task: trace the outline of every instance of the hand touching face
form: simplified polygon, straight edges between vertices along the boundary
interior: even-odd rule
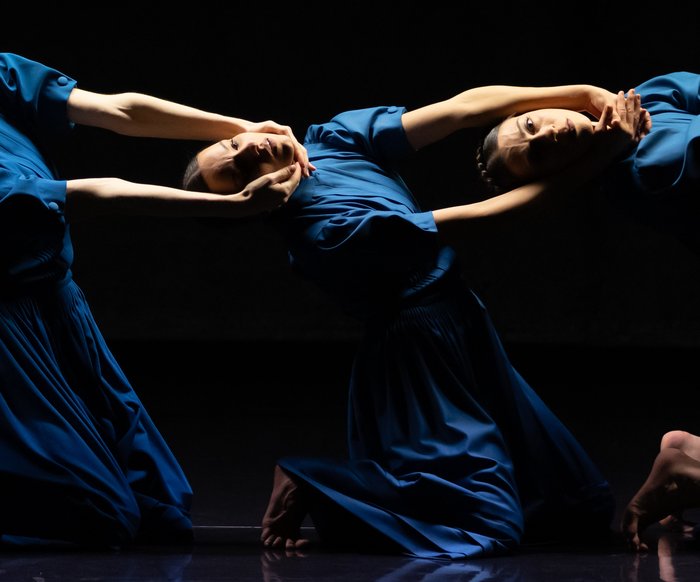
[[[508,118],[502,123],[498,133],[498,149],[510,172],[518,178],[526,181],[556,172],[578,158],[589,148],[594,129],[594,122],[583,114],[575,111],[564,109],[539,109]]]
[[[239,192],[250,182],[265,174],[274,172],[292,164],[295,159],[295,143],[286,135],[267,133],[243,132],[230,139],[222,140],[200,151],[197,158],[202,176],[210,190],[215,193],[224,193]]]

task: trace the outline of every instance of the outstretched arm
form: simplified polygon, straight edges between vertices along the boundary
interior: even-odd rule
[[[606,106],[614,106],[616,94],[592,85],[579,84],[548,87],[527,87],[496,85],[473,88],[463,92],[449,99],[404,113],[402,121],[408,140],[416,150],[438,141],[459,130],[474,127],[488,126],[500,121],[511,114],[534,109],[549,108],[563,108],[589,112],[598,118]]]
[[[440,235],[448,244],[459,241],[463,234],[465,225],[492,220],[499,220],[523,209],[531,207],[557,194],[573,190],[599,175],[612,161],[642,138],[642,133],[639,128],[646,123],[646,112],[641,106],[641,97],[630,90],[628,100],[621,91],[616,97],[615,110],[607,105],[602,112],[600,122],[596,127],[594,138],[597,142],[583,157],[560,172],[545,179],[522,186],[480,202],[435,210],[433,214]]]
[[[231,137],[246,131],[255,131],[288,135],[295,143],[295,158],[300,164],[304,175],[308,176],[310,167],[306,150],[295,137],[290,127],[272,121],[252,122],[242,119],[206,111],[144,94],[131,92],[115,94],[104,94],[83,90],[75,87],[68,98],[68,117],[77,124],[102,128],[124,135],[142,137],[209,141],[217,141]]]
[[[286,202],[301,181],[301,167],[296,163],[290,166],[262,176],[248,184],[241,192],[223,195],[187,191],[169,187],[131,182],[116,178],[91,178],[70,180],[66,181],[66,215],[71,222],[103,215],[118,214],[159,216],[166,217],[209,217],[240,218],[252,216],[273,210]]]

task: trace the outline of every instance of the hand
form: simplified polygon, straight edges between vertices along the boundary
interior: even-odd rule
[[[288,136],[294,142],[295,157],[295,161],[299,163],[301,168],[303,177],[309,177],[311,172],[316,169],[309,161],[306,148],[297,140],[293,133],[292,129],[288,126],[279,124],[270,120],[261,122],[251,123],[246,131],[269,133],[284,135]]]
[[[617,105],[617,101],[618,95],[602,88],[590,85],[589,90],[589,104],[584,110],[593,115],[599,120],[604,110],[608,104],[614,112]],[[641,108],[640,118],[640,122],[638,126],[638,135],[639,139],[647,135],[651,129],[652,125],[651,117],[646,109]],[[630,92],[634,95],[634,89]]]
[[[640,123],[638,127],[638,139],[640,140],[647,135],[651,131],[652,125],[652,121],[651,116],[648,111],[643,107],[641,111]]]
[[[617,100],[617,95],[605,89],[591,85],[589,87],[588,104],[584,106],[583,110],[593,115],[596,119],[600,119],[606,106],[615,107]]]
[[[302,175],[301,165],[297,162],[291,165],[274,172],[266,174],[249,183],[240,194],[246,200],[250,215],[258,214],[276,209],[283,205],[287,201],[301,181]]]
[[[617,115],[614,115],[611,124],[629,135],[635,144],[647,133],[651,126],[651,119],[648,111],[641,107],[641,95],[635,93],[635,89],[630,89],[626,98],[622,91],[618,93],[616,105],[616,111]]]
[[[634,89],[630,89],[626,99],[623,91],[619,91],[616,97],[614,108],[608,104],[604,108],[599,121],[596,125],[594,135],[599,141],[604,139],[613,153],[619,153],[637,144],[648,132],[651,127],[651,118],[647,110],[641,107],[641,96],[635,93]]]

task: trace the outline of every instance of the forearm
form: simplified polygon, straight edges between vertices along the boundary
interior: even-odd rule
[[[602,147],[593,149],[576,163],[569,166],[559,173],[542,180],[530,183],[501,194],[479,202],[434,210],[433,215],[440,236],[446,243],[450,244],[463,239],[469,228],[478,224],[482,227],[489,224],[493,226],[514,218],[527,211],[539,209],[542,205],[565,196],[569,196],[589,184],[605,170],[615,158],[614,150]]]
[[[467,127],[476,120],[494,121],[514,113],[535,109],[546,108],[563,108],[577,110],[583,110],[588,108],[593,97],[600,89],[594,86],[585,84],[568,85],[541,87],[530,87],[497,85],[475,88],[459,94],[448,101],[457,111],[458,120]]]
[[[591,111],[593,101],[599,100],[602,93],[611,94],[594,86],[581,84],[547,87],[528,87],[497,85],[473,88],[463,92],[449,99],[408,112],[403,115],[402,120],[408,138],[415,150],[438,141],[459,130],[476,127],[487,127],[499,122],[511,114],[540,108],[563,108],[581,111]]]
[[[434,210],[433,215],[437,228],[439,236],[446,244],[455,244],[462,240],[475,228],[489,228],[489,225],[503,224],[503,222],[528,209],[534,209],[545,200],[556,190],[550,182],[535,182],[523,186],[500,195],[479,202]]]
[[[523,186],[481,202],[434,211],[433,214],[439,233],[448,243],[459,236],[465,225],[508,216],[523,209],[531,207],[547,199],[570,193],[598,176],[624,153],[635,147],[643,137],[640,128],[646,126],[647,111],[642,108],[640,96],[631,89],[626,97],[621,90],[615,97],[615,109],[610,105],[604,106],[599,122],[592,137],[593,141],[585,154],[579,159],[546,179]]]
[[[74,221],[107,215],[143,215],[163,217],[224,217],[235,218],[247,216],[255,213],[244,196],[240,194],[222,195],[187,191],[163,186],[136,183],[114,178],[90,178],[67,181],[66,206],[65,212],[70,221]]]
[[[77,89],[72,92],[68,102],[68,113],[71,120],[79,124],[103,128],[124,135],[144,137],[216,141],[227,138],[247,130],[250,122],[245,120],[206,111],[139,93],[123,93],[112,95],[105,95]]]

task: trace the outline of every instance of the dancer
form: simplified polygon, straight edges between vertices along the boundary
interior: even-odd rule
[[[614,509],[609,485],[580,444],[511,365],[483,303],[465,283],[451,241],[460,240],[471,225],[504,228],[525,209],[562,195],[596,174],[644,135],[638,129],[645,117],[638,98],[613,95],[592,86],[541,88],[495,86],[470,89],[452,98],[412,111],[392,105],[343,112],[326,123],[309,126],[304,143],[315,171],[297,187],[287,204],[269,217],[285,234],[292,266],[335,298],[343,309],[364,321],[366,332],[355,357],[350,384],[348,427],[349,459],[283,458],[275,469],[272,495],[262,523],[262,541],[265,547],[299,549],[309,542],[300,536],[300,526],[308,511],[322,542],[343,549],[402,553],[423,558],[471,558],[512,552],[525,536],[531,540],[572,523],[577,532],[607,532]],[[590,149],[577,166],[544,182],[532,183],[485,201],[431,211],[421,210],[395,168],[399,160],[459,130],[489,124],[519,108],[557,105],[593,109],[602,119],[589,138],[602,146]],[[199,151],[185,174],[201,176],[209,191],[226,191],[288,162],[291,150],[283,137],[247,133]]]
[[[601,184],[613,204],[646,223],[674,235],[693,251],[700,252],[700,196],[700,74],[683,71],[655,76],[637,86],[642,105],[649,112],[648,135],[603,174]],[[482,177],[493,193],[563,169],[589,147],[568,130],[567,122],[595,125],[585,115],[566,109],[523,110],[496,125],[486,134],[477,156]],[[651,524],[660,521],[667,526],[682,523],[675,514],[698,505],[700,450],[698,438],[684,431],[671,431],[662,438],[660,449],[647,479],[626,508],[621,528],[635,550],[647,550],[639,534]]]
[[[693,251],[700,252],[700,230],[698,226],[700,209],[700,74],[682,71],[656,76],[638,85],[635,89],[642,97],[642,107],[649,112],[648,136],[610,167],[602,177],[601,184],[613,205],[639,220],[664,232],[674,235]],[[589,147],[577,134],[565,131],[567,121],[584,124],[596,123],[580,113],[568,109],[522,110],[493,127],[486,135],[477,156],[482,177],[494,193],[563,169]],[[555,134],[564,139],[553,139]]]
[[[79,89],[75,80],[55,69],[11,53],[0,53],[0,493],[0,528],[3,543],[57,543],[102,548],[122,548],[136,542],[189,542],[193,539],[190,512],[192,493],[187,478],[109,349],[72,274],[73,249],[68,225],[74,220],[109,213],[146,214],[168,216],[247,216],[275,208],[284,202],[309,168],[306,152],[287,127],[271,122],[255,123],[203,111],[137,93],[105,95]],[[60,179],[54,168],[53,156],[74,124],[93,126],[132,136],[212,140],[254,128],[285,136],[293,149],[287,166],[225,196],[197,196],[180,189],[109,178]]]

